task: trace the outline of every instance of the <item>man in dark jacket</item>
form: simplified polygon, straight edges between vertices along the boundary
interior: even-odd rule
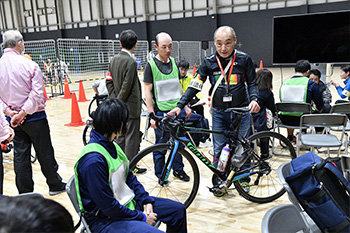
[[[120,37],[120,43],[122,48],[121,52],[112,59],[109,66],[113,82],[107,82],[107,86],[109,97],[116,97],[126,103],[128,107],[130,115],[127,125],[127,133],[123,136],[118,136],[117,141],[118,144],[123,150],[130,161],[138,152],[140,145],[140,119],[142,98],[141,93],[141,86],[137,72],[137,62],[132,58],[132,54],[137,45],[137,40],[138,38],[135,32],[131,30],[126,30],[121,32]]]

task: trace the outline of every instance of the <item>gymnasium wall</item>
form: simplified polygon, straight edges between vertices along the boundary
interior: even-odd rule
[[[138,35],[140,40],[145,40],[149,41],[154,40],[156,33],[163,31],[167,32],[172,36],[173,40],[180,41],[209,41],[213,40],[213,33],[218,26],[227,25],[231,26],[235,29],[238,39],[238,43],[237,48],[248,53],[258,65],[260,60],[263,60],[265,66],[272,66],[272,44],[273,16],[313,13],[350,9],[350,1],[343,2],[324,4],[282,8],[255,11],[228,13],[230,14],[222,14],[176,19],[138,22],[127,24],[109,25],[97,26],[86,28],[79,28],[30,33],[23,34],[25,40],[49,39],[66,38],[78,38],[83,39],[87,36],[91,39],[117,39],[115,36],[125,29],[133,29]]]

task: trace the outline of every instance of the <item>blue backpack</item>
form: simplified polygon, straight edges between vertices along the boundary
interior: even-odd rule
[[[290,166],[290,175],[286,176],[286,181],[290,186],[302,207],[314,221],[323,232],[350,232],[350,187],[349,182],[345,179],[340,170],[340,158],[328,158],[324,160],[312,152],[309,152],[291,161]]]

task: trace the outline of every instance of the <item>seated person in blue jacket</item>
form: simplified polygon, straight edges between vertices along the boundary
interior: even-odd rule
[[[350,84],[349,80],[350,74],[350,65],[344,65],[340,67],[340,78],[344,80],[343,83],[344,81],[345,86],[343,87],[337,82],[333,80],[330,81],[331,84],[335,86],[338,93],[342,100],[338,100],[335,102],[336,104],[341,103],[345,103],[350,101]],[[347,99],[349,100],[346,100]]]
[[[81,211],[85,213],[86,219],[92,232],[125,232],[130,233],[135,232],[163,232],[152,226],[158,221],[164,222],[167,226],[167,232],[187,232],[186,208],[183,204],[167,199],[152,197],[145,191],[143,186],[129,168],[129,163],[127,158],[122,150],[113,140],[116,136],[121,134],[126,131],[126,125],[128,118],[128,110],[126,104],[115,98],[111,98],[106,100],[100,104],[94,114],[93,121],[93,128],[89,143],[85,146],[75,166],[75,175],[77,187],[77,193]]]

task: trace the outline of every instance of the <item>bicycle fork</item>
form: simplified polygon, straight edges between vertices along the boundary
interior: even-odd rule
[[[169,184],[168,179],[169,175],[174,162],[175,157],[179,147],[180,143],[180,142],[176,140],[174,141],[176,142],[172,143],[170,153],[165,165],[163,168],[161,175],[158,180],[159,185],[163,186],[167,186]]]

